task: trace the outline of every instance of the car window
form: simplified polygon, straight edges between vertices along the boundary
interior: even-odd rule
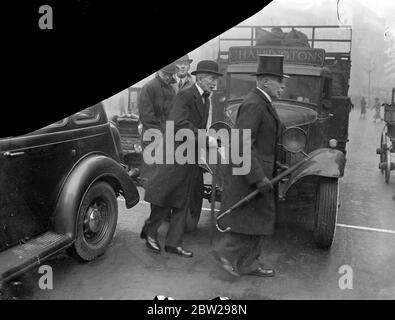
[[[82,111],[78,112],[72,116],[74,122],[78,124],[82,124],[98,122],[100,118],[100,113],[96,112],[96,110],[94,107],[90,107]]]
[[[43,128],[49,128],[62,127],[67,124],[68,120],[68,118],[64,118],[64,119],[58,121]]]

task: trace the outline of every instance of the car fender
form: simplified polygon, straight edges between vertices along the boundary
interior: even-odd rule
[[[301,179],[308,176],[317,176],[333,178],[338,178],[343,177],[345,168],[346,158],[344,154],[340,151],[336,149],[326,148],[321,148],[315,150],[307,155],[311,158],[307,160],[307,161],[291,174],[280,189],[282,194],[279,196],[284,196],[291,186],[293,185]]]
[[[73,240],[75,235],[77,214],[83,198],[92,184],[98,181],[106,181],[113,187],[115,192],[122,194],[125,199],[126,207],[130,208],[139,202],[139,194],[137,189],[132,180],[128,175],[125,169],[117,162],[113,159],[101,154],[90,154],[85,157],[74,166],[65,180],[58,196],[54,213],[53,220],[54,231],[68,236]]]

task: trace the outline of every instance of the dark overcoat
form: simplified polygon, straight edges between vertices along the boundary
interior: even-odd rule
[[[193,164],[178,164],[175,160],[173,164],[165,164],[158,166],[158,169],[154,176],[149,180],[146,186],[145,201],[160,206],[167,206],[177,208],[182,208],[190,198],[193,191],[202,193],[197,196],[203,196],[203,174],[202,170],[197,163]],[[204,104],[201,96],[195,84],[189,88],[179,91],[174,101],[173,107],[170,113],[169,120],[174,121],[174,125],[175,131],[185,128],[189,129],[193,131],[197,140],[198,129],[206,129],[208,114],[208,108]],[[175,149],[182,143],[175,142]],[[196,181],[199,181],[200,188],[196,188]],[[195,153],[197,156],[197,149]]]
[[[138,103],[139,119],[143,126],[143,131],[154,128],[164,132],[165,126],[165,121],[168,119],[176,93],[172,85],[165,83],[156,73],[155,77],[148,82],[143,86],[139,95]]]
[[[163,133],[164,133],[166,120],[168,119],[176,93],[172,85],[165,83],[156,73],[155,78],[152,79],[143,86],[138,101],[139,119],[143,126],[141,137],[141,143],[143,151],[150,141],[143,141],[144,132],[149,129],[156,129]],[[141,173],[141,177],[148,180],[154,175],[159,166],[152,164],[149,165],[143,162],[140,167]]]
[[[237,202],[256,189],[256,183],[266,177],[271,180],[274,172],[276,157],[278,140],[284,127],[271,103],[259,89],[254,88],[247,96],[239,108],[235,128],[238,129],[251,129],[251,169],[247,175],[233,175],[232,170],[233,166],[229,165],[224,168],[224,182],[221,206],[221,211],[225,211]],[[249,202],[231,212],[220,220],[219,224],[222,228],[231,227],[232,232],[254,235],[269,235],[273,233],[276,214],[274,192],[269,192],[262,195],[259,195]],[[247,142],[241,141],[240,145]],[[239,150],[243,150],[241,146]]]

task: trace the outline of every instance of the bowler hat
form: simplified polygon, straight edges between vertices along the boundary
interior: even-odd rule
[[[284,74],[283,71],[283,62],[284,56],[282,55],[259,55],[258,58],[258,66],[257,71],[258,72],[251,74],[255,76],[266,75],[276,76],[282,78],[282,77],[289,78],[289,76]]]
[[[185,56],[184,54],[184,56],[180,58],[175,61],[177,64],[177,62],[188,61],[188,62],[190,65],[193,61],[193,59],[190,59],[187,53]]]
[[[162,68],[161,69],[162,72],[169,73],[173,74],[177,72],[177,69],[174,63],[172,63]]]
[[[213,74],[218,76],[222,76],[223,74],[219,72],[219,68],[218,64],[214,61],[210,60],[202,60],[201,62],[200,60],[195,71],[191,72],[192,75],[195,75],[200,73],[204,73]]]

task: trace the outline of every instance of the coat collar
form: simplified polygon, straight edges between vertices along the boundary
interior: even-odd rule
[[[255,88],[254,87],[253,92],[257,95],[267,103],[267,108],[269,111],[278,122],[281,122],[276,111],[272,105],[271,101],[270,101],[262,91],[257,88]]]
[[[262,88],[261,90],[258,86],[257,88],[259,92],[260,91],[265,96],[266,100],[270,102],[271,104],[272,100],[271,98]]]

